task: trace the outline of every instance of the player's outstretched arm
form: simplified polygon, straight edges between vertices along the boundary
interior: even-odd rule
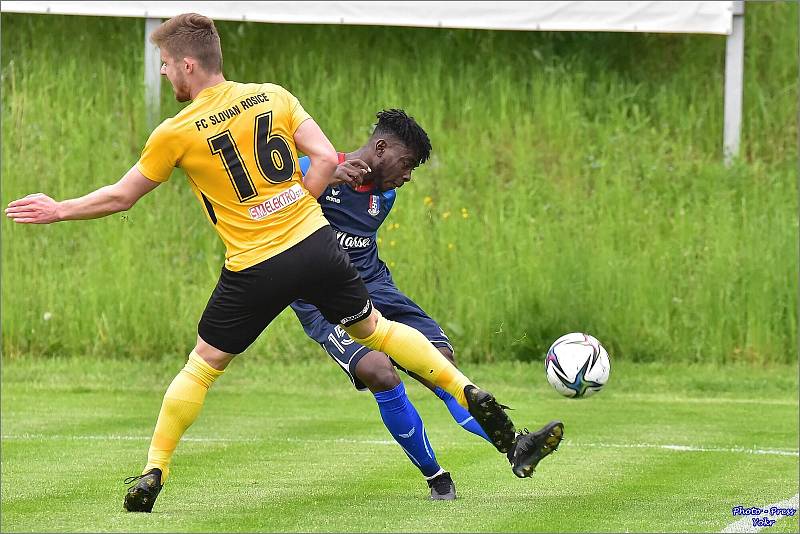
[[[305,186],[314,197],[318,198],[331,182],[338,162],[338,156],[333,146],[317,124],[313,119],[306,119],[297,129],[294,134],[294,140],[297,148],[310,158],[311,164],[303,180]]]
[[[68,220],[94,219],[130,209],[140,198],[154,189],[160,183],[148,179],[134,166],[116,183],[96,190],[82,197],[58,202],[43,193],[35,193],[9,203],[5,211],[7,216],[17,223],[44,224]]]
[[[372,171],[367,163],[360,159],[351,159],[337,165],[332,178],[328,185],[334,186],[343,183],[351,184],[355,186],[361,184],[365,175]],[[301,168],[305,168],[308,158],[304,157],[300,158]],[[315,190],[314,194],[315,198],[319,198],[324,189],[321,189],[317,195]],[[305,182],[305,172],[303,176]]]

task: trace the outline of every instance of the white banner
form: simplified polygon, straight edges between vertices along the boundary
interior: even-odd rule
[[[506,1],[494,2],[472,1],[451,2],[427,1],[390,2],[344,1],[337,2],[311,1],[214,2],[204,1],[190,2],[146,1],[139,2],[3,1],[0,5],[1,12],[39,13],[81,15],[164,18],[187,12],[197,12],[218,20],[234,20],[281,23],[331,24],[464,28],[541,31],[598,31],[731,34],[733,2],[729,1],[544,1],[524,2]]]

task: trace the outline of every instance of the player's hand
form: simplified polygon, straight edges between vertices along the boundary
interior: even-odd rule
[[[371,171],[370,167],[361,159],[351,159],[339,164],[336,168],[332,180],[331,185],[335,185],[343,183],[350,185],[356,186],[361,184],[364,176]]]
[[[5,211],[7,217],[18,223],[45,224],[56,222],[60,220],[58,212],[58,202],[43,193],[34,193],[20,199],[10,202]]]

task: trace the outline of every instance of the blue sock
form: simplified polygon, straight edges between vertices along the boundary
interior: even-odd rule
[[[466,409],[462,407],[454,397],[440,387],[436,387],[434,392],[445,404],[456,422],[464,429],[482,438],[491,444],[491,441],[477,421],[472,417]]]
[[[391,434],[414,464],[418,467],[425,477],[431,477],[437,474],[441,469],[436,460],[435,455],[426,435],[423,423],[416,409],[406,395],[404,385],[402,382],[392,389],[387,391],[374,393],[383,422]]]

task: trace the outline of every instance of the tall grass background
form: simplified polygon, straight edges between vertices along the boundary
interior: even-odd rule
[[[600,338],[614,358],[642,361],[789,363],[797,360],[798,196],[797,186],[798,8],[796,3],[747,3],[744,112],[741,157],[728,169],[721,162],[725,36],[591,33],[550,33],[219,22],[228,80],[279,82],[297,95],[339,150],[352,150],[365,141],[377,110],[402,106],[425,127],[434,145],[433,157],[399,193],[393,212],[380,234],[382,254],[400,287],[416,300],[449,332],[461,361],[537,360],[558,335],[584,330]],[[2,221],[2,349],[7,358],[77,354],[145,359],[166,354],[184,355],[194,343],[196,324],[219,274],[224,250],[179,170],[127,213],[96,220],[33,227]],[[38,190],[60,199],[78,196],[117,180],[136,160],[149,133],[143,101],[142,19],[2,14],[2,204]],[[287,310],[248,351],[249,356],[277,360],[325,357]],[[162,117],[170,116],[180,109],[166,81],[162,87]]]

